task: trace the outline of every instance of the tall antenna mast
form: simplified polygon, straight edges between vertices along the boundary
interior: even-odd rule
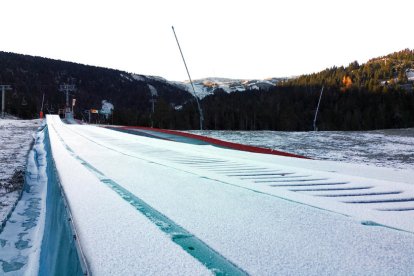
[[[193,94],[196,100],[200,118],[200,130],[203,130],[203,124],[204,118],[201,106],[199,102],[199,100],[196,94],[194,86],[191,78],[190,75],[185,59],[182,51],[176,34],[173,25],[172,28],[177,44],[183,60],[191,85],[192,86]]]
[[[317,131],[316,123],[317,117],[318,112],[322,96],[324,88],[324,86],[322,86],[318,103],[317,108],[316,110],[314,119],[313,124],[314,131]]]

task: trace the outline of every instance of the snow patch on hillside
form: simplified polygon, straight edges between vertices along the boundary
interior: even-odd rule
[[[209,95],[213,94],[220,89],[227,93],[239,92],[243,92],[255,90],[262,90],[267,91],[273,87],[279,82],[284,80],[287,78],[274,78],[263,80],[253,80],[237,79],[215,78],[205,78],[193,81],[195,93],[196,93],[197,97],[201,99]],[[190,81],[181,83],[187,91],[193,93],[193,91]]]
[[[406,74],[408,81],[414,81],[414,69],[408,69],[406,72]]]
[[[132,74],[130,75],[134,80],[146,82],[150,80],[157,81],[167,83],[169,82],[164,78],[159,76],[144,75]]]
[[[181,82],[177,81],[169,81],[162,77],[156,76],[133,74],[128,74],[128,75],[121,73],[120,76],[129,81],[140,81],[145,82],[152,81],[156,81],[165,83],[186,91],[194,95],[195,94],[200,99],[213,94],[220,89],[227,93],[251,91],[254,90],[262,90],[266,91],[270,89],[279,82],[289,78],[271,78],[262,80],[252,79],[248,80],[244,79],[233,79],[216,77],[193,80],[194,89],[189,81],[185,81]]]

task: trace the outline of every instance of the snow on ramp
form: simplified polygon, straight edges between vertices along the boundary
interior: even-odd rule
[[[57,129],[64,124],[51,124],[51,119],[60,120],[57,118],[48,116],[48,121],[52,148],[53,155],[62,185],[70,205],[75,225],[78,230],[79,239],[92,274],[101,275],[167,274],[189,274],[206,275],[210,274],[204,267],[171,242],[168,237],[142,215],[134,210],[128,203],[106,186],[102,184],[98,178],[73,157],[67,149],[59,140]]]
[[[365,178],[358,175],[362,169],[357,166],[341,172],[340,166],[332,162],[323,162],[235,151],[204,145],[192,145],[126,134],[92,126],[63,125],[58,117],[48,117],[53,154],[73,215],[87,259],[94,272],[117,274],[139,273],[180,274],[215,273],[176,244],[150,219],[135,208],[111,187],[102,183],[101,175],[120,185],[128,195],[134,195],[211,248],[242,271],[249,274],[272,275],[276,274],[339,275],[360,274],[383,275],[413,274],[414,222],[414,205],[413,186],[403,182],[384,181],[368,172]]]

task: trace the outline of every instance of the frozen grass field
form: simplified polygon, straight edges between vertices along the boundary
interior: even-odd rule
[[[371,165],[383,167],[402,169],[414,169],[414,128],[409,129],[399,129],[351,132],[337,131],[315,132],[292,132],[270,131],[189,131],[191,133],[207,136],[231,142],[239,143],[285,151],[309,157],[320,160],[328,160]]]
[[[0,119],[0,223],[5,219],[11,208],[18,198],[23,185],[23,176],[26,163],[26,158],[33,140],[33,136],[37,128],[40,124],[40,120],[19,120],[11,118],[7,119]]]

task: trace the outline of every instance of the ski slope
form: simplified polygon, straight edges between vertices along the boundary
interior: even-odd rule
[[[84,256],[92,274],[101,275],[159,274],[200,275],[227,273],[231,275],[273,275],[277,274],[336,275],[406,275],[414,273],[414,203],[413,174],[396,175],[390,170],[371,169],[325,161],[317,161],[237,151],[206,145],[196,145],[132,135],[93,126],[63,124],[57,116],[48,116],[47,120],[53,156],[60,180],[69,204]]]

